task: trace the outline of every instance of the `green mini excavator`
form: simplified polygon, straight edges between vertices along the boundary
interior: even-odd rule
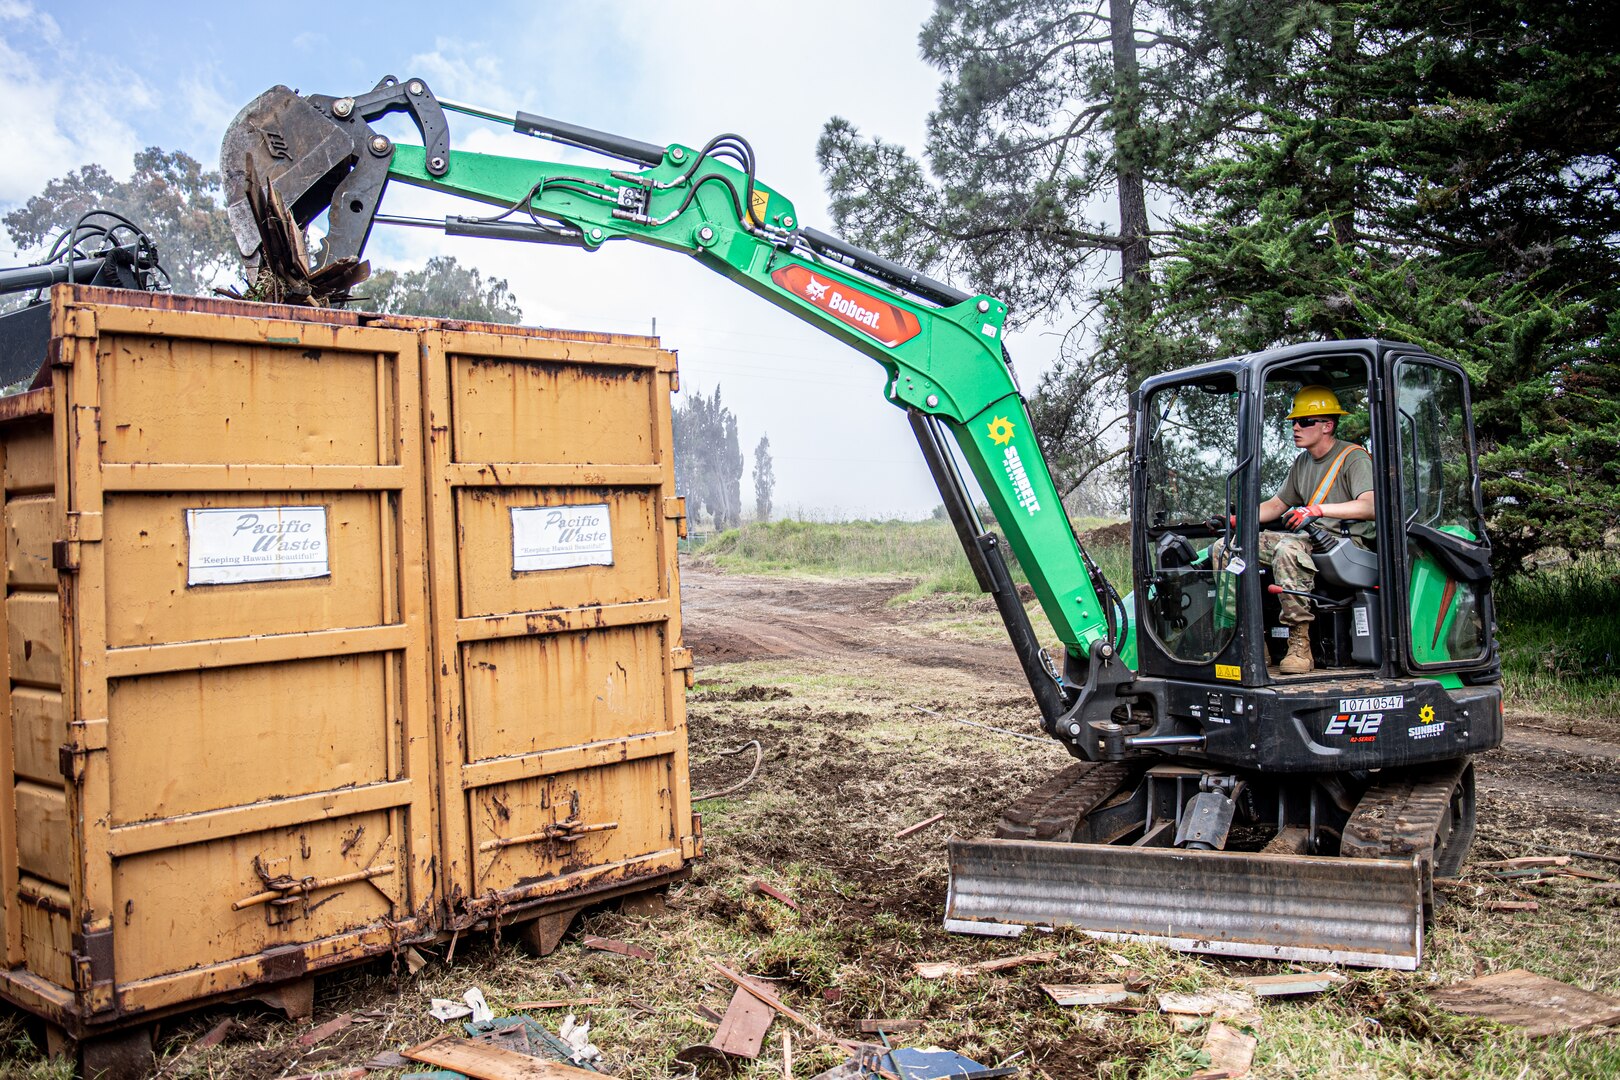
[[[946,926],[956,931],[1011,936],[1030,926],[1073,925],[1099,937],[1153,939],[1184,950],[1410,969],[1418,965],[1436,877],[1455,873],[1472,840],[1475,816],[1472,755],[1499,745],[1503,730],[1489,558],[1476,470],[1468,381],[1459,365],[1398,341],[1356,340],[1292,346],[1208,363],[1146,381],[1133,396],[1135,443],[1130,449],[1133,587],[1122,599],[1080,545],[1052,481],[1003,342],[1004,303],[957,289],[802,224],[792,202],[757,179],[752,147],[732,134],[695,146],[651,144],[523,112],[509,115],[437,98],[423,80],[386,78],[359,96],[301,95],[278,85],[244,108],[225,136],[223,165],[241,257],[257,273],[266,257],[263,208],[279,208],[299,231],[324,214],[328,232],[299,276],[312,280],[360,255],[374,223],[431,226],[447,233],[597,250],[612,240],[637,240],[683,253],[880,363],[889,400],[906,415],[981,587],[994,597],[1048,733],[1076,761],[1005,809],[995,837],[951,840]],[[1310,526],[1314,671],[1284,676],[1276,665],[1291,632],[1278,617],[1281,588],[1261,559],[1257,506],[1278,488],[1295,454],[1285,419],[1292,396],[1305,385],[1331,389],[1344,407],[1339,436],[1364,445],[1374,461],[1375,538]],[[452,112],[617,160],[601,168],[453,150],[445,115]],[[390,181],[450,193],[491,208],[484,214],[413,220],[378,213]],[[1059,656],[1041,647],[1008,570],[1009,546],[1062,644]],[[389,112],[410,118],[423,144],[395,143],[371,124]],[[963,467],[987,502],[1001,535],[982,524]]]

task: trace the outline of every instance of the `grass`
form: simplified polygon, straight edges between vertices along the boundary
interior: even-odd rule
[[[861,521],[830,523],[788,520],[748,525],[719,534],[694,552],[699,558],[732,571],[766,574],[803,574],[838,577],[861,576],[899,576],[916,578],[918,585],[895,599],[898,603],[928,595],[978,593],[978,585],[952,525],[946,520],[931,519],[922,521]],[[1129,591],[1130,558],[1127,546],[1115,543],[1090,552],[1122,594]],[[1079,519],[1075,524],[1079,530],[1109,524],[1105,519]],[[1025,583],[1028,578],[1016,564],[1011,568],[1016,582]]]
[[[1599,553],[1567,567],[1518,575],[1496,584],[1495,594],[1505,693],[1508,703],[1521,711],[1569,713],[1573,717],[1620,717],[1620,556]],[[735,572],[845,577],[866,575],[915,578],[918,584],[895,598],[896,604],[936,595],[978,594],[978,587],[955,534],[947,521],[828,523],[782,521],[725,531],[698,550],[697,557]],[[1122,595],[1131,590],[1130,548],[1112,535],[1088,543],[1088,552]],[[1102,519],[1081,519],[1075,527],[1082,531],[1110,524]],[[941,628],[971,633],[967,621]],[[1014,579],[1023,583],[1028,578],[1014,565]]]
[[[1600,552],[1562,568],[1518,575],[1497,585],[1495,591],[1505,688],[1510,702],[1539,712],[1558,711],[1614,717],[1620,714],[1620,556]]]

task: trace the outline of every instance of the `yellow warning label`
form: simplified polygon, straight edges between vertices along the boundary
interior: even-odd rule
[[[752,216],[758,223],[764,223],[766,211],[769,201],[769,193],[756,187],[752,192],[751,200]]]
[[[1216,664],[1215,667],[1215,674],[1218,679],[1237,681],[1241,680],[1241,667],[1237,665]]]

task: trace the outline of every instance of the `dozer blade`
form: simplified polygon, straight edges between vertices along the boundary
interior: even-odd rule
[[[950,878],[945,925],[951,931],[1002,936],[1019,933],[1024,926],[1074,926],[1097,938],[1151,940],[1181,951],[1412,970],[1418,966],[1423,945],[1423,869],[1419,859],[1356,859],[1013,840],[950,840]]]

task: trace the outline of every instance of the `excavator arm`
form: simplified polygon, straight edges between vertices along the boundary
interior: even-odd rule
[[[248,210],[248,189],[258,185],[261,204],[272,192],[301,228],[327,213],[328,235],[313,260],[317,271],[345,259],[358,260],[373,222],[442,228],[446,233],[599,249],[613,239],[639,241],[683,253],[873,359],[885,370],[887,399],[907,413],[981,586],[994,595],[1040,707],[1046,728],[1080,756],[1093,757],[1075,710],[1086,686],[1116,685],[1129,675],[1119,654],[1131,647],[1123,606],[1076,539],[1039,447],[1002,340],[1006,306],[991,296],[971,296],[801,224],[792,202],[756,178],[753,150],[740,136],[722,135],[701,146],[658,146],[520,112],[512,116],[438,99],[423,81],[388,78],[366,95],[339,99],[273,87],[243,110],[226,134],[222,162],[240,254],[251,268],[260,257],[259,233]],[[630,167],[593,167],[454,150],[444,113],[454,112],[508,125],[519,132],[621,159]],[[981,523],[944,437],[948,434],[972,473],[1067,653],[1062,672],[1040,648],[1016,594],[997,538]],[[377,213],[390,180],[454,195],[494,208],[490,214],[407,220]],[[389,112],[408,114],[424,139],[421,146],[395,143],[368,122]]]

